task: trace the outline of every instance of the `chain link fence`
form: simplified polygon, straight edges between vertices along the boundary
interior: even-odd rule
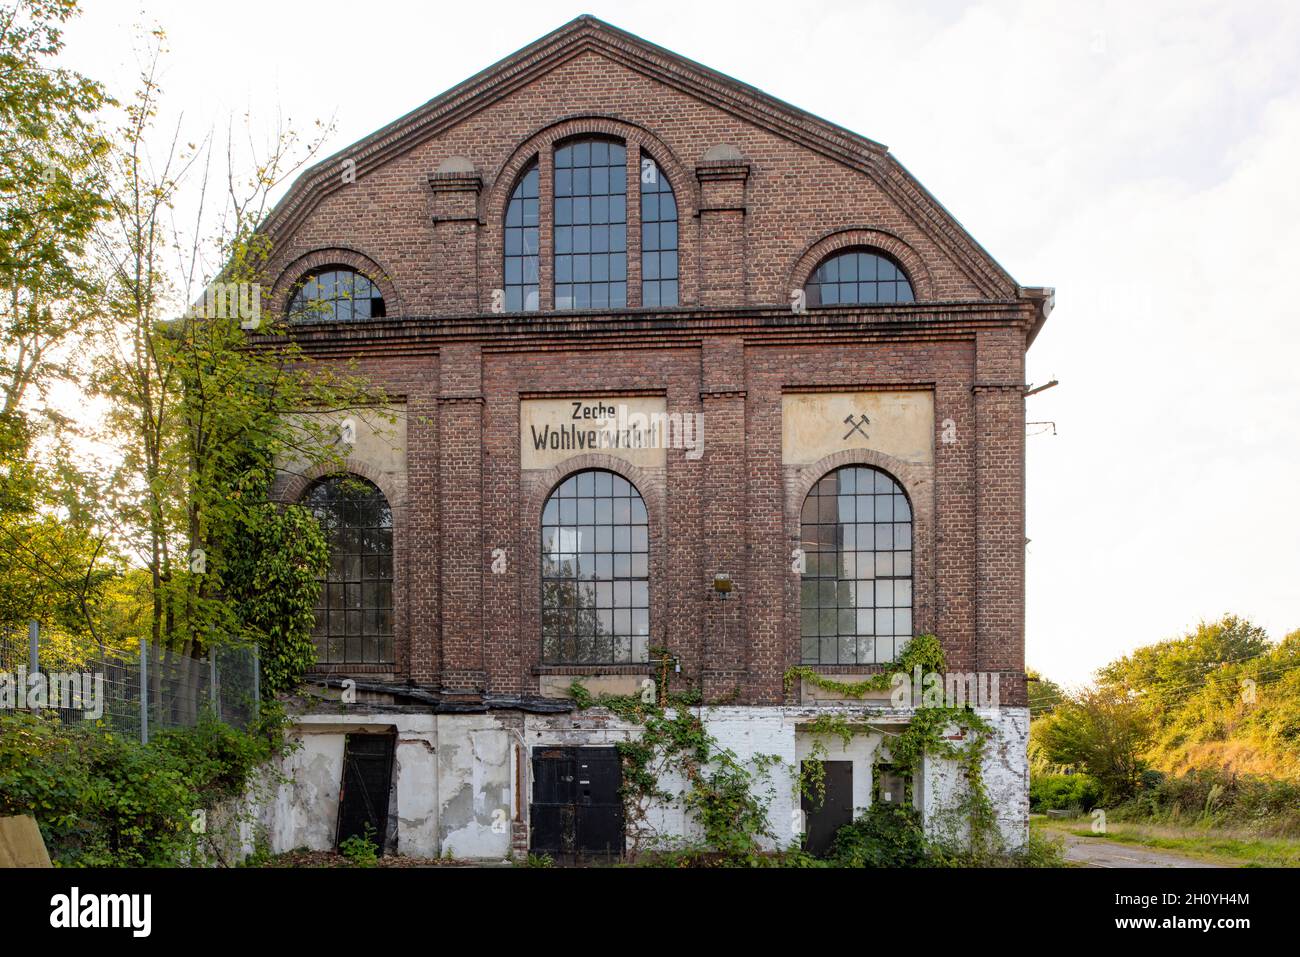
[[[136,654],[108,649],[86,652],[43,641],[36,623],[0,623],[0,681],[9,681],[15,709],[56,712],[65,725],[89,724],[148,741],[150,733],[165,728],[194,726],[206,712],[233,727],[247,728],[257,720],[260,692],[260,673],[256,646],[220,646],[199,658],[143,640]],[[38,670],[43,678],[32,680]]]

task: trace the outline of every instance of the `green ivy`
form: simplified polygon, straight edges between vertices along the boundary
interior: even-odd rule
[[[317,659],[312,634],[315,604],[321,587],[318,580],[328,568],[329,550],[325,537],[314,517],[305,508],[266,503],[250,512],[249,520],[241,530],[238,546],[230,548],[228,579],[230,596],[244,634],[259,645],[262,697],[269,699],[282,692],[291,691]]]
[[[1001,843],[994,809],[983,780],[982,762],[985,745],[993,730],[987,721],[967,708],[916,707],[907,725],[899,732],[889,732],[890,765],[907,781],[910,799],[912,778],[921,770],[925,755],[959,762],[966,779],[966,791],[957,807],[947,809],[944,824],[950,843],[959,843],[964,827],[971,854],[979,857],[997,853]],[[946,660],[940,640],[931,633],[914,637],[897,660],[860,682],[849,683],[832,680],[805,666],[792,667],[785,674],[785,687],[788,695],[800,679],[845,698],[856,698],[891,688],[895,673],[910,674],[919,668],[922,674],[946,672]],[[804,727],[811,735],[839,736],[847,748],[854,735],[881,730],[872,723],[870,710],[854,720],[842,714],[822,714]],[[800,769],[799,782],[803,794],[824,794],[824,782],[817,781],[821,763],[813,760]],[[949,728],[959,729],[963,743],[958,745],[946,736]],[[883,748],[876,751],[876,768],[881,764]]]
[[[791,693],[797,681],[803,679],[820,688],[847,698],[861,698],[869,693],[889,690],[894,674],[901,672],[910,674],[918,666],[922,672],[943,672],[946,667],[942,646],[938,638],[932,634],[924,634],[912,638],[898,659],[890,664],[882,666],[882,670],[858,682],[841,682],[826,677],[808,666],[794,666],[785,672],[784,685],[787,695]]]
[[[159,731],[148,745],[97,726],[64,727],[52,716],[17,712],[0,714],[0,815],[29,814],[35,818],[56,866],[178,866],[202,860],[217,847],[194,829],[195,813],[244,795],[259,767],[286,751],[283,713],[273,706],[265,706],[260,725],[244,733],[206,715],[195,728]]]
[[[637,739],[617,744],[622,759],[624,809],[628,822],[644,822],[650,803],[674,799],[659,783],[663,773],[675,771],[687,782],[684,805],[696,813],[705,833],[705,851],[685,849],[661,855],[656,862],[676,866],[694,866],[700,863],[740,863],[752,866],[814,866],[818,863],[796,848],[767,856],[760,851],[762,838],[776,840],[767,817],[768,801],[754,795],[755,775],[767,778],[778,756],[757,755],[752,772],[732,751],[720,749],[692,708],[700,703],[699,693],[672,693],[667,686],[671,672],[665,668],[650,702],[637,695],[595,697],[577,680],[569,690],[579,709],[600,706],[645,730]],[[927,854],[939,862],[988,862],[1002,850],[996,815],[983,780],[982,758],[993,727],[971,709],[918,706],[905,727],[896,732],[880,727],[875,709],[865,708],[859,716],[825,712],[802,727],[814,738],[810,758],[795,770],[799,792],[818,804],[825,798],[824,765],[816,758],[828,754],[818,737],[838,736],[847,748],[856,734],[888,733],[889,764],[909,782],[921,769],[925,755],[956,761],[963,771],[967,789],[957,804],[941,813],[945,836],[934,846],[925,841],[919,815],[906,801],[902,806],[875,804],[836,845],[831,862],[846,866],[882,866],[903,861],[915,863]],[[787,695],[801,679],[847,699],[889,689],[896,673],[944,673],[947,663],[938,637],[928,634],[915,637],[897,660],[859,682],[838,682],[802,665],[789,669],[783,677]],[[671,659],[664,649],[652,649],[652,662]],[[877,766],[882,761],[882,748],[876,751]],[[948,738],[955,727],[959,740]]]
[[[706,730],[700,715],[692,709],[700,704],[699,692],[673,693],[668,689],[670,671],[665,666],[652,701],[639,696],[593,695],[577,680],[570,687],[570,693],[581,710],[600,705],[627,722],[641,725],[644,731],[637,739],[617,743],[623,767],[622,795],[626,820],[633,825],[633,845],[628,856],[635,860],[646,836],[642,830],[651,804],[676,799],[659,784],[662,774],[675,772],[687,782],[683,805],[697,815],[710,852],[729,860],[751,858],[760,853],[762,838],[774,839],[767,816],[767,803],[754,794],[755,776],[766,777],[779,758],[772,755],[758,755],[751,761],[753,772],[730,749],[721,748]],[[652,660],[671,660],[664,649],[652,649]]]

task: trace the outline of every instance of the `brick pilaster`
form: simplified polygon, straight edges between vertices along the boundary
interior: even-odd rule
[[[703,160],[695,169],[700,186],[699,302],[706,306],[735,306],[745,304],[746,298],[746,221],[746,185],[750,167],[744,160]]]
[[[477,256],[480,226],[478,201],[482,183],[477,173],[467,172],[437,172],[429,176],[428,181],[433,194],[433,270],[440,280],[433,286],[433,307],[440,312],[472,312],[481,308],[478,298]]]
[[[1003,705],[1023,705],[1024,635],[1024,380],[1023,365],[1025,342],[1020,330],[1008,329],[978,335],[974,392],[976,440],[976,668],[980,671],[1005,673],[1000,689]]]
[[[481,393],[481,347],[477,344],[453,344],[442,351],[440,389],[438,397],[439,447],[439,480],[438,487],[441,541],[441,585],[440,589],[442,656],[441,682],[443,693],[477,695],[484,691],[482,580],[487,571],[481,524],[483,397]]]

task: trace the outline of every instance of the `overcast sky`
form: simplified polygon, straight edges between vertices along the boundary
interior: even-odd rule
[[[465,5],[387,0],[225,0],[221,4],[84,0],[85,14],[69,29],[66,62],[128,96],[139,68],[132,41],[134,24],[161,25],[170,39],[163,80],[167,104],[197,133],[246,112],[264,130],[278,111],[303,127],[318,117],[338,124],[327,153],[347,145],[585,11],[887,145],[1021,284],[1055,286],[1058,307],[1028,356],[1030,382],[1059,378],[1061,386],[1027,400],[1032,425],[1028,442],[1028,664],[1075,685],[1107,660],[1230,611],[1249,617],[1278,637],[1300,626],[1300,322],[1295,291],[1300,240],[1300,4],[1232,2],[787,2],[487,2]]]

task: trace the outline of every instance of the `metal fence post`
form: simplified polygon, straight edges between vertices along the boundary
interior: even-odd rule
[[[209,659],[210,683],[210,700],[216,719],[221,720],[221,708],[218,684],[218,667],[215,647],[210,646],[208,651]]]
[[[141,739],[142,744],[147,744],[149,739],[148,724],[148,656],[149,642],[147,638],[142,638],[140,644],[140,664],[139,671],[140,693],[140,717]]]
[[[260,714],[260,645],[254,645],[252,649],[253,657],[253,720],[256,721]]]
[[[36,674],[39,670],[39,622],[34,619],[30,619],[28,626],[29,650],[29,674]]]

